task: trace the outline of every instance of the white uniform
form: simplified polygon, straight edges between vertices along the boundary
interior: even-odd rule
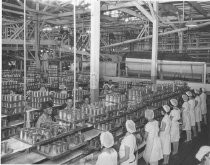
[[[161,146],[162,144],[163,155],[170,155],[171,149],[171,145],[170,134],[171,122],[170,117],[166,114],[163,118],[161,124],[161,126],[163,121],[166,124],[165,129],[165,130],[160,132]]]
[[[137,163],[136,159],[134,154],[136,146],[136,137],[132,134],[129,135],[124,137],[121,143],[121,145],[119,151],[119,155],[120,159],[124,157],[125,155],[125,146],[131,147],[130,148],[129,159],[121,164],[122,165],[136,165]],[[108,163],[106,164],[108,165]]]
[[[145,126],[145,131],[148,132],[148,136],[146,142],[146,146],[143,155],[144,160],[148,163],[155,162],[156,162],[163,158],[162,147],[161,148],[161,143],[160,139],[158,135],[159,129],[159,125],[157,121],[155,120],[151,122],[148,122]]]
[[[171,138],[171,142],[178,142],[180,138],[179,124],[178,120],[180,120],[180,111],[177,107],[176,109],[173,109],[170,114],[171,119],[172,118],[171,122],[172,120],[171,127],[171,132],[170,130]]]
[[[194,99],[190,99],[188,102],[190,106],[190,116],[191,122],[191,126],[195,126],[195,100]]]
[[[117,165],[117,151],[116,153],[115,149],[112,148],[106,151],[102,151],[102,152],[98,157],[98,161],[97,159],[96,165]]]
[[[202,115],[208,114],[207,113],[207,108],[206,101],[206,97],[207,97],[205,93],[203,93],[200,95],[201,101],[201,111]]]
[[[188,102],[184,102],[182,106],[183,110],[182,115],[182,119],[185,126],[183,129],[184,130],[191,130],[191,121],[190,116],[190,112],[189,108],[190,110],[190,106]]]
[[[197,106],[195,108],[195,121],[198,122],[202,121],[201,107],[201,101],[200,96],[196,96],[195,100],[197,101]]]

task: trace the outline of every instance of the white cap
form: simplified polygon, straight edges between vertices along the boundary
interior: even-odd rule
[[[189,91],[187,91],[186,94],[188,97],[192,97],[192,93]]]
[[[114,140],[113,135],[109,132],[108,131],[106,132],[101,133],[100,138],[101,145],[107,148],[109,148],[113,146],[114,144]]]
[[[203,93],[204,92],[206,91],[205,88],[201,88]]]
[[[49,94],[52,95],[56,93],[54,91],[50,91]]]
[[[175,99],[171,99],[170,102],[173,106],[177,106],[178,105],[178,101]]]
[[[154,114],[153,110],[148,109],[146,110],[145,111],[145,118],[149,120],[153,119],[154,118]]]
[[[185,93],[184,95],[183,93],[182,98],[184,101],[188,101],[188,97]]]
[[[194,92],[197,94],[199,94],[199,90],[198,89],[194,89]]]
[[[168,113],[170,111],[170,107],[168,105],[164,105],[163,108],[166,113]]]
[[[131,120],[127,120],[126,123],[126,129],[129,133],[133,133],[136,132],[136,128],[135,123]]]
[[[210,146],[204,146],[200,147],[200,148],[195,157],[200,161],[201,161],[204,156],[208,153],[210,152]]]
[[[64,90],[62,89],[66,89],[66,86],[62,84],[62,85],[59,86],[59,89]]]

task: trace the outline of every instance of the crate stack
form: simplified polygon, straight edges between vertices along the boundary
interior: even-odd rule
[[[23,126],[24,122],[24,114],[25,116],[24,109],[24,97],[21,95],[2,95],[2,113],[1,117],[2,121],[2,134],[1,138],[3,139],[7,139],[12,136],[15,136]]]
[[[53,88],[58,88],[59,86],[59,79],[58,70],[58,66],[56,65],[49,65],[48,70],[48,83],[51,84],[52,89]]]
[[[77,102],[81,102],[82,101],[84,96],[89,95],[90,95],[90,92],[87,90],[80,89],[76,89],[76,96],[75,101]],[[72,93],[73,95],[73,92]]]
[[[64,104],[65,103],[68,96],[67,94],[64,94],[56,92],[54,94],[54,103],[60,105]]]
[[[22,82],[23,80],[23,75],[22,77],[23,71],[19,70],[3,70],[2,73],[2,80],[9,81],[13,81]]]
[[[31,94],[31,107],[39,109],[41,108],[42,102],[45,102],[50,100],[50,95],[48,91],[44,92],[40,91],[32,91]]]
[[[19,88],[19,83],[16,81],[2,81],[2,93],[5,94],[9,94],[11,90],[13,91],[17,91]]]

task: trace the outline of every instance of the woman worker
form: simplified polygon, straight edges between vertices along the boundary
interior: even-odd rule
[[[197,158],[195,159],[197,159],[201,162],[200,165],[210,165],[210,146],[204,146],[200,147],[200,148],[195,157]]]
[[[171,124],[171,133],[170,131],[171,137],[171,142],[173,145],[173,150],[172,155],[174,155],[178,153],[179,142],[180,136],[179,126],[180,114],[181,113],[179,108],[177,107],[178,105],[178,101],[175,99],[171,99],[170,102],[173,107],[172,111],[170,112]]]
[[[66,86],[62,84],[62,85],[59,86],[59,89],[62,91],[59,93],[63,94],[66,94],[66,96],[68,92],[67,91],[67,87]]]
[[[114,87],[113,83],[112,85],[112,80],[109,80],[107,84],[106,82],[103,86],[104,94],[111,93]]]
[[[84,96],[84,101],[83,106],[88,107],[90,104],[90,98],[88,96]]]
[[[163,157],[162,149],[161,144],[161,143],[160,139],[158,135],[159,131],[159,125],[158,121],[154,120],[154,114],[153,110],[149,110],[149,109],[145,111],[145,117],[148,121],[148,122],[145,126],[145,137],[144,137],[146,142],[146,146],[143,155],[143,157],[147,164],[154,165],[158,165],[158,161],[162,159]]]
[[[200,96],[201,100],[201,111],[204,121],[205,125],[207,125],[207,106],[206,101],[207,97],[205,92],[205,88],[201,88],[201,92],[202,92]]]
[[[189,90],[187,93],[186,91],[186,95],[189,97],[189,101],[188,102],[190,106],[190,115],[191,123],[191,127],[193,134],[194,137],[198,136],[197,135],[195,124],[195,100],[192,96],[192,94]]]
[[[117,165],[117,161],[118,157],[116,150],[113,148],[112,147],[114,144],[114,140],[113,135],[109,132],[108,131],[106,132],[101,133],[100,138],[101,146],[103,147],[102,151],[98,157],[96,164],[97,165]]]
[[[43,114],[39,117],[37,123],[36,122],[36,127],[38,128],[42,127],[43,124],[49,124],[49,125],[53,123],[52,116],[51,118],[52,112],[52,104],[49,102],[44,102],[42,105]]]
[[[182,129],[187,132],[186,133],[187,138],[185,142],[188,142],[192,140],[191,135],[191,127],[190,112],[190,106],[188,102],[188,96],[184,94],[183,96],[182,94],[182,98],[184,102],[182,105],[182,118],[183,124]]]
[[[195,103],[196,101],[195,106],[195,119],[198,130],[198,132],[201,132],[201,127],[200,122],[202,121],[201,108],[201,99],[199,94],[199,90],[195,89],[197,90],[194,90],[195,94]]]
[[[125,126],[126,124],[126,128],[127,132],[122,141],[120,147],[119,152],[119,156],[120,158],[119,163],[122,165],[136,165],[136,158],[134,153],[137,148],[136,143],[136,137],[132,134],[137,131],[136,130],[135,123],[131,120],[127,120]]]
[[[169,116],[170,108],[168,105],[164,105],[162,111],[161,109],[161,114],[164,116],[161,122],[160,132],[161,146],[162,144],[163,156],[164,160],[163,165],[167,165],[169,162],[169,157],[171,150],[171,146],[170,133],[171,125],[171,121]]]

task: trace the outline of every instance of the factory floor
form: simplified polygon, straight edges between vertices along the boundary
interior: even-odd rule
[[[185,135],[181,140],[180,138],[179,148],[179,152],[177,156],[176,157],[170,156],[170,158],[169,165],[197,165],[200,163],[195,159],[195,155],[201,146],[205,145],[209,145],[210,147],[210,95],[208,95],[207,101],[208,113],[207,115],[208,125],[202,127],[202,132],[197,136],[199,137],[194,138],[191,143],[187,143],[189,144],[183,142]],[[146,165],[146,164],[142,157],[138,162],[138,165]],[[162,161],[163,161],[162,159],[159,163],[159,165],[162,165]]]

